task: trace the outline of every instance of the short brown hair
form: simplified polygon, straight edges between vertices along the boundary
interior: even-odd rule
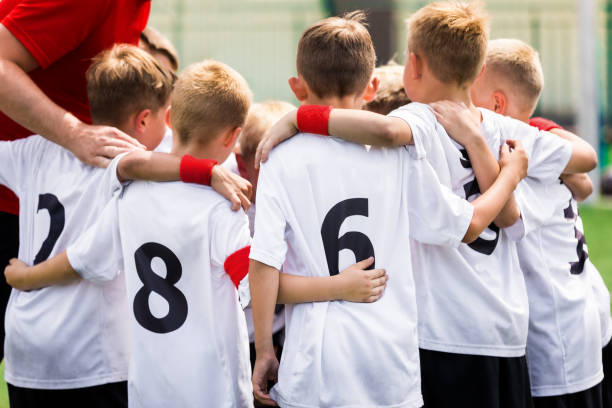
[[[454,83],[461,85],[474,81],[481,69],[486,53],[488,38],[488,17],[479,2],[466,3],[462,2],[436,2],[422,8],[408,19],[408,50],[422,56],[437,79],[445,83]]]
[[[178,54],[174,46],[166,36],[153,27],[147,26],[141,33],[140,37],[141,43],[147,48],[144,50],[151,52],[156,52],[162,54],[167,57],[174,71],[178,71]]]
[[[374,70],[374,75],[378,77],[380,81],[379,87],[375,97],[373,100],[363,105],[363,109],[381,114],[386,115],[392,111],[411,102],[405,92],[403,82],[403,75],[404,67],[392,60],[386,65],[378,67]]]
[[[517,103],[518,107],[522,111],[532,111],[535,107],[540,96],[544,85],[544,78],[538,53],[529,45],[517,39],[498,39],[490,42],[488,48],[486,58],[486,75],[496,75],[496,79],[501,78],[507,82],[515,92],[518,97]]]
[[[132,114],[149,108],[154,112],[167,104],[175,82],[176,76],[160,64],[150,55],[144,51],[134,46],[121,44],[99,54],[94,59],[86,74],[87,82],[87,90],[93,123],[120,126]]]
[[[212,138],[217,136],[218,132],[229,127],[239,127],[244,124],[250,104],[252,95],[247,83],[240,74],[225,64],[210,59],[190,65],[182,72],[177,81],[171,100],[170,120],[173,128],[182,143],[188,142],[193,136],[195,131],[201,131],[202,135]],[[205,143],[211,139],[201,141]]]
[[[268,101],[254,104],[250,109],[243,129],[240,136],[239,141],[240,150],[242,157],[246,160],[254,159],[256,150],[259,143],[262,139],[266,131],[285,114],[295,109],[293,105],[287,102],[281,101]]]
[[[296,63],[297,71],[304,79],[312,91],[319,97],[355,95],[365,90],[374,68],[376,60],[376,56],[370,35],[364,24],[366,15],[360,11],[355,11],[340,17],[331,17],[318,22],[306,29],[299,40]]]

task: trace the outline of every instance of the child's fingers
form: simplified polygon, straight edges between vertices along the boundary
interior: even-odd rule
[[[110,164],[111,160],[106,157],[100,156],[96,156],[90,162],[92,166],[100,168],[106,168]]]
[[[372,286],[373,290],[385,285],[386,285],[386,280],[387,282],[386,276],[384,276],[373,280],[372,282]]]
[[[507,144],[502,144],[502,146],[500,148],[500,157],[504,157],[509,155],[509,153],[510,153],[508,144],[506,143]]]
[[[9,261],[9,265],[12,265],[18,261],[19,261],[18,258],[11,258]]]
[[[370,279],[377,279],[385,276],[386,274],[386,270],[381,268],[377,269],[375,269],[368,271],[368,275]]]
[[[374,292],[366,301],[367,303],[371,303],[377,301],[381,297],[384,292],[385,286],[381,286],[383,287],[378,287]]]
[[[249,199],[245,194],[241,193],[239,194],[238,194],[240,202],[240,206],[244,209],[245,213],[250,207],[251,203]]]
[[[370,257],[368,258],[356,263],[356,267],[360,269],[364,270],[373,264],[374,260],[374,257]]]

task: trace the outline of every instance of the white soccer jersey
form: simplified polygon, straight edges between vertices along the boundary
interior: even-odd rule
[[[601,333],[597,301],[592,294],[591,281],[585,267],[587,253],[584,246],[584,235],[577,228],[577,207],[568,188],[559,182],[547,185],[537,184],[528,178],[520,183],[516,196],[519,203],[528,202],[535,204],[545,216],[540,220],[529,219],[529,214],[522,214],[526,223],[535,226],[517,245],[520,265],[525,277],[529,301],[529,333],[527,343],[527,357],[532,395],[539,397],[576,393],[592,387],[603,379]]]
[[[170,153],[172,149],[173,143],[173,134],[172,130],[168,127],[166,127],[166,131],[163,138],[159,144],[154,150],[155,152],[166,153]]]
[[[13,289],[6,312],[5,367],[5,380],[15,386],[39,389],[64,389],[85,387],[126,380],[128,359],[127,324],[124,320],[125,310],[125,283],[122,277],[102,285],[96,285],[84,280],[65,285],[48,287],[38,290],[24,292]],[[0,142],[0,184],[8,185],[19,197],[20,206],[19,227],[19,258],[29,264],[39,263],[63,251],[81,235],[94,221],[119,184],[108,178],[114,171],[114,167],[107,172],[82,164],[72,153],[38,135],[12,142]]]
[[[303,134],[292,138],[277,147],[262,166],[258,186],[255,234],[250,257],[286,273],[304,276],[331,276],[357,261],[374,255],[376,267],[385,268],[389,279],[385,293],[376,303],[368,304],[339,301],[287,305],[285,341],[277,382],[271,392],[274,399],[283,407],[420,407],[423,402],[421,397],[415,295],[408,242],[410,236],[435,244],[457,246],[467,230],[473,211],[473,207],[441,186],[433,170],[425,160],[408,159],[416,154],[414,147],[391,150],[367,150],[362,146],[331,138]]]
[[[247,330],[237,291],[224,266],[229,256],[250,244],[247,216],[242,211],[233,213],[228,202],[209,187],[174,183],[135,182],[124,188],[121,198],[109,204],[97,224],[75,245],[68,249],[70,263],[84,278],[99,281],[111,279],[118,266],[124,266],[127,285],[128,311],[132,348],[129,370],[128,397],[130,407],[252,407],[252,395]]]
[[[503,357],[516,357],[525,355],[528,323],[528,303],[524,280],[518,262],[515,245],[504,232],[492,224],[475,242],[454,248],[448,248],[412,241],[413,261],[419,317],[419,340],[421,348],[434,351]],[[464,148],[449,137],[427,105],[412,103],[390,113],[390,116],[401,118],[410,125],[415,143],[423,145],[429,162],[437,173],[442,183],[460,197],[471,200],[479,196],[480,192],[467,153]],[[529,156],[529,176],[547,181],[556,180],[572,154],[570,145],[555,136],[541,132],[527,125],[482,109],[483,120],[481,128],[488,144],[497,159],[501,143],[510,138],[522,140]]]

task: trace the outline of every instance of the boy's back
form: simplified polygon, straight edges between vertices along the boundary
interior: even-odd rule
[[[83,261],[76,261],[84,278],[99,272],[110,273],[123,265],[126,276],[132,346],[128,387],[130,407],[200,407],[205,400],[207,405],[218,407],[251,406],[250,370],[246,326],[235,287],[223,266],[229,255],[249,244],[250,238],[247,218],[243,212],[232,212],[229,203],[210,188],[174,183],[134,182],[125,188],[120,199],[108,204],[100,220],[70,255],[73,262],[76,254],[87,254]],[[94,242],[103,246],[98,250],[88,254],[86,250]],[[114,255],[123,254],[123,264],[117,266],[117,260]],[[217,393],[224,388],[227,393]]]
[[[367,151],[365,147],[335,139],[303,134],[280,145],[262,167],[259,180],[255,235],[250,257],[286,273],[307,276],[327,276],[335,274],[349,264],[374,256],[377,267],[384,267],[389,277],[387,289],[381,299],[371,305],[339,301],[291,305],[286,307],[286,339],[274,399],[283,406],[422,406],[417,348],[415,292],[410,264],[411,256],[408,244],[410,235],[439,244],[458,245],[470,222],[472,210],[467,202],[448,204],[431,167],[423,166],[424,160],[408,159],[417,152],[404,149]]]
[[[25,292],[13,289],[6,315],[6,379],[11,385],[30,388],[55,389],[85,387],[111,382],[124,381],[127,377],[127,326],[121,318],[125,304],[121,294],[124,289],[124,280],[120,278],[101,286],[84,281]],[[34,136],[18,141],[0,143],[0,155],[3,166],[0,176],[3,184],[10,186],[20,197],[20,239],[19,258],[30,264],[39,263],[64,250],[93,222],[119,184],[108,179],[109,172],[85,165],[67,150],[39,136]]]

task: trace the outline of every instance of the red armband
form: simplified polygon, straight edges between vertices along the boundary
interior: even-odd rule
[[[303,105],[298,108],[297,115],[297,127],[302,132],[310,133],[328,136],[328,126],[330,113],[332,109],[332,106],[314,105]]]
[[[235,252],[228,257],[224,263],[224,268],[226,272],[230,277],[236,288],[238,288],[240,281],[248,274],[249,263],[250,245]]]
[[[207,159],[198,159],[188,155],[182,157],[180,164],[180,180],[186,183],[192,183],[206,185],[210,186],[213,167],[219,163],[215,160]]]
[[[529,125],[530,125],[539,129],[540,130],[545,131],[549,131],[553,129],[563,129],[563,127],[551,120],[540,117],[532,117],[529,121]]]

